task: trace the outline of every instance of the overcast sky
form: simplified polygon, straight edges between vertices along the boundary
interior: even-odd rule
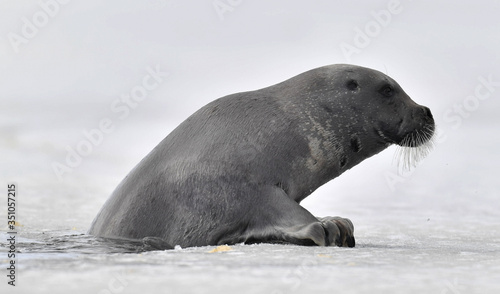
[[[43,0],[45,8],[36,1],[0,1],[0,73],[3,105],[8,101],[28,100],[32,103],[49,102],[101,103],[105,105],[134,86],[145,75],[147,67],[159,64],[170,76],[147,104],[165,104],[181,117],[218,96],[267,86],[312,68],[333,63],[352,63],[370,67],[386,72],[397,80],[417,102],[428,105],[437,112],[462,99],[475,89],[478,76],[500,75],[499,64],[500,40],[498,15],[500,1],[485,1],[479,5],[471,2],[439,1],[347,1],[255,1],[234,0],[174,1],[159,0],[137,1],[67,1]],[[356,48],[355,39],[360,31],[367,33],[361,48],[344,53],[341,46]],[[35,28],[26,30],[26,20]]]

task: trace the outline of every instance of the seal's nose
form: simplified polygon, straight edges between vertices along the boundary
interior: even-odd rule
[[[411,114],[411,118],[414,119],[422,119],[428,121],[433,121],[433,116],[429,108],[424,106],[419,105],[416,107],[412,108]]]
[[[429,108],[428,107],[422,106],[423,111],[426,116],[431,119],[433,119],[433,116]]]

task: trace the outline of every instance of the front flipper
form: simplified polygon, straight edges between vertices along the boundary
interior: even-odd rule
[[[354,247],[353,226],[350,220],[337,217],[327,217],[318,219],[292,199],[288,197],[284,191],[278,187],[272,187],[267,189],[260,200],[262,201],[255,212],[246,234],[244,242],[249,243],[269,242],[274,243],[288,243],[300,245],[339,246],[350,247]]]
[[[337,246],[342,247],[354,247],[355,245],[354,231],[354,227],[352,223],[349,219],[336,216],[337,217],[326,216],[328,217],[318,218],[323,224],[334,224],[340,231],[338,239],[337,238],[335,242]]]

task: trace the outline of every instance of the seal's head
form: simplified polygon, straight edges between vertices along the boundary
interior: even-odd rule
[[[369,99],[363,98],[361,102],[366,103],[365,107],[370,109],[367,114],[373,121],[377,132],[381,139],[387,143],[399,145],[405,147],[418,147],[429,141],[433,135],[435,126],[432,114],[429,108],[420,105],[414,102],[404,91],[399,84],[389,77],[379,72],[367,69],[369,72],[361,78],[352,77],[347,79],[346,86],[352,93],[363,92],[369,92],[373,94]]]
[[[312,112],[317,118],[322,113],[319,119],[329,126],[329,133],[333,136],[346,138],[351,141],[354,152],[359,155],[364,148],[365,153],[361,156],[369,157],[392,144],[402,146],[398,154],[404,158],[403,163],[405,167],[413,165],[426,155],[430,149],[435,126],[433,117],[429,109],[414,102],[404,91],[398,83],[386,75],[378,71],[358,66],[341,64],[322,67],[309,72],[304,84],[305,97],[300,98],[313,102],[300,104],[307,109],[309,104],[327,111],[316,110]]]
[[[370,120],[379,139],[387,144],[396,144],[402,147],[397,154],[399,157],[403,156],[403,166],[408,167],[415,164],[429,152],[432,146],[432,139],[435,128],[434,120],[430,109],[414,102],[404,91],[398,83],[386,75],[380,72],[371,69],[345,65],[344,70],[346,75],[344,80],[346,89],[351,93],[353,100],[353,104],[363,106],[358,103],[362,103],[364,108],[363,115]]]

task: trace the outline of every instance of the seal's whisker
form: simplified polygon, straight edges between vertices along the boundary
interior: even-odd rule
[[[408,171],[417,166],[418,163],[422,160],[430,153],[433,148],[434,143],[433,140],[433,129],[429,126],[425,126],[423,129],[417,130],[408,135],[402,140],[395,153],[393,160],[397,161],[398,168],[401,172]]]

